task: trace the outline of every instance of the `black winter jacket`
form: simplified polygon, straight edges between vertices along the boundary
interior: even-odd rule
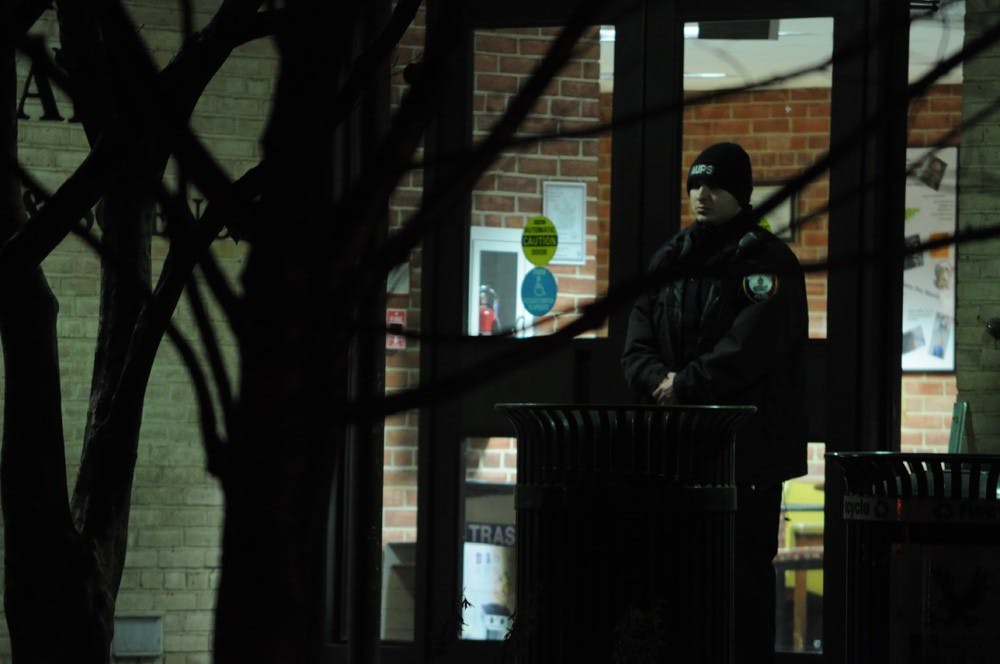
[[[759,411],[737,439],[736,476],[740,484],[768,484],[806,473],[805,353],[809,327],[803,270],[785,243],[760,227],[746,211],[729,221],[718,226],[696,223],[678,233],[655,254],[650,272],[665,271],[668,279],[663,286],[640,297],[630,315],[627,338],[621,361],[628,386],[647,401],[668,372],[675,371],[674,390],[680,404],[751,404]]]

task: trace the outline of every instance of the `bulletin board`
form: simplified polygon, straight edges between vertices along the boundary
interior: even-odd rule
[[[907,371],[955,371],[955,288],[956,246],[952,244],[921,250],[915,249],[926,242],[952,237],[956,231],[958,148],[948,147],[928,156],[928,148],[911,148],[907,150],[907,164],[918,164],[907,176],[906,187],[904,245],[908,249],[903,259],[902,370]]]

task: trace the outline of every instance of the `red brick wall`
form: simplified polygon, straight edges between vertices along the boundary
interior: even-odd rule
[[[597,293],[606,293],[609,282],[610,223],[611,215],[611,172],[612,166],[611,153],[612,141],[610,132],[606,132],[598,138],[598,190],[597,213],[598,232],[595,242]],[[599,102],[599,120],[602,125],[608,125],[612,120],[612,94],[601,92]],[[606,336],[606,329],[602,331],[602,336]]]
[[[954,373],[935,374],[909,373],[904,375],[902,386],[902,402],[901,447],[903,451],[926,452],[943,452],[947,450],[950,432],[951,416],[957,393],[955,377]]]
[[[908,120],[908,142],[911,147],[929,147],[945,137],[947,133],[961,123],[962,99],[962,86],[958,84],[934,86],[927,95],[911,102]],[[948,142],[952,145],[959,145],[961,139],[957,135]]]
[[[385,421],[383,495],[383,542],[410,541],[416,539],[418,412],[411,411],[387,417]],[[406,350],[387,350],[385,378],[387,394],[419,385],[419,341],[408,338]],[[402,77],[405,65],[420,60],[425,33],[422,14],[414,22],[399,44],[394,60],[391,89],[393,109],[398,105],[407,87]],[[420,330],[421,253],[419,248],[412,253],[406,268],[409,279],[408,293],[387,295],[387,307],[406,310],[407,329]],[[390,209],[390,233],[398,229],[419,207],[422,189],[422,171],[417,170],[404,176],[393,196]]]
[[[504,151],[474,189],[471,225],[520,229],[528,218],[542,213],[542,182],[548,180],[585,182],[587,202],[586,221],[587,261],[583,266],[548,265],[558,282],[558,295],[552,315],[536,321],[536,334],[547,334],[573,320],[574,312],[601,293],[598,283],[598,238],[608,234],[599,230],[598,209],[599,140],[588,137],[553,140],[528,144]],[[530,75],[558,31],[553,28],[526,28],[496,32],[477,31],[475,38],[474,140],[482,139],[507,108],[510,101]],[[595,27],[583,38],[575,56],[554,79],[540,98],[520,130],[523,135],[569,130],[596,125],[599,121],[599,30]]]
[[[470,438],[465,440],[466,480],[512,485],[516,483],[516,468],[517,442],[516,438],[502,437],[492,437],[488,438]]]

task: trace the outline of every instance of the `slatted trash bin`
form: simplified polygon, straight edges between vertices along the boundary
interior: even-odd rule
[[[729,663],[732,657],[732,533],[736,496],[733,472],[733,442],[739,424],[755,413],[754,407],[694,406],[688,407],[503,404],[497,406],[514,424],[518,438],[517,505],[517,609],[512,643],[518,663],[605,662],[674,662]]]
[[[958,663],[996,661],[1000,656],[1000,504],[997,487],[1000,476],[1000,455],[922,454],[875,452],[871,453],[830,453],[826,458],[842,467],[847,485],[843,506],[846,531],[847,563],[846,605],[847,609],[846,662],[860,664],[880,662]]]

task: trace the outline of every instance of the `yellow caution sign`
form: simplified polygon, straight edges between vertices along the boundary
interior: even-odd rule
[[[555,254],[558,244],[558,235],[556,227],[550,219],[544,216],[535,216],[528,220],[523,230],[521,242],[524,255],[531,263],[537,266],[543,266],[549,263]]]

